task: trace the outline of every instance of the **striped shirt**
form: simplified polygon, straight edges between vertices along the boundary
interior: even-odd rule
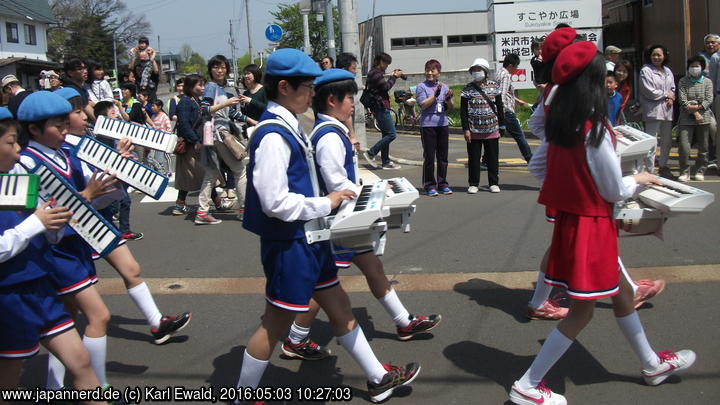
[[[515,111],[515,97],[514,88],[512,84],[511,76],[507,69],[503,67],[498,72],[496,76],[496,81],[498,84],[502,93],[503,103],[504,108],[514,113]]]

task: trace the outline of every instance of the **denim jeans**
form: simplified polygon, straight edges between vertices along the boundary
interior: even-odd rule
[[[506,110],[504,111],[506,128],[507,130],[515,140],[524,159],[528,162],[532,156],[532,152],[526,140],[524,133],[516,116],[514,112]]]
[[[130,227],[130,212],[131,200],[129,194],[127,191],[127,184],[123,183],[122,187],[125,189],[125,196],[120,200],[114,201],[111,205],[111,211],[113,215],[118,214],[119,229],[121,233],[127,233],[131,232]]]
[[[382,138],[373,146],[368,151],[368,155],[375,156],[379,151],[381,154],[382,164],[385,165],[390,163],[389,154],[389,145],[396,137],[396,128],[391,116],[389,110],[383,107],[378,107],[373,111],[375,118],[382,133]]]

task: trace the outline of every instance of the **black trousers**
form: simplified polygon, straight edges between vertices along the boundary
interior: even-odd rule
[[[469,172],[468,183],[471,186],[478,186],[480,179],[480,163],[484,148],[485,159],[485,163],[487,167],[489,186],[498,185],[499,177],[499,138],[494,139],[474,140],[467,144],[468,160],[468,174]]]
[[[442,188],[448,186],[447,179],[448,155],[448,149],[449,129],[446,125],[442,127],[421,127],[421,138],[423,149],[423,165],[422,180],[424,189],[428,190],[432,188]],[[435,161],[437,158],[437,180],[435,176]]]

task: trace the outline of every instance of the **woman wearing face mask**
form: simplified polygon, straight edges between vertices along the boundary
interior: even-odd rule
[[[504,126],[504,116],[501,90],[497,83],[487,78],[489,73],[489,62],[482,58],[477,58],[469,68],[469,72],[473,80],[464,87],[461,93],[461,105],[460,116],[465,139],[467,143],[469,182],[468,193],[473,194],[479,192],[480,160],[484,151],[489,180],[488,190],[493,193],[500,193],[499,182],[499,142],[500,134],[499,129]]]
[[[448,150],[448,139],[449,135],[447,111],[452,108],[452,91],[449,87],[438,80],[442,65],[433,58],[425,63],[425,72],[426,80],[418,85],[416,91],[417,101],[422,111],[420,119],[421,135],[424,162],[422,179],[424,188],[428,196],[438,196],[439,192],[446,195],[453,194],[447,182]],[[435,161],[437,157],[437,179],[435,175]]]
[[[690,179],[690,167],[688,161],[690,150],[690,139],[694,138],[697,144],[698,153],[695,162],[695,180],[704,181],[704,172],[707,165],[708,139],[710,124],[713,120],[713,113],[710,108],[713,101],[713,86],[711,81],[701,74],[706,66],[705,59],[698,55],[688,59],[687,63],[688,69],[688,75],[679,80],[679,103],[681,110],[679,117],[679,156],[681,173],[678,179],[684,182]]]

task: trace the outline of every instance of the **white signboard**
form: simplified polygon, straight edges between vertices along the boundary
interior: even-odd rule
[[[602,27],[602,5],[601,0],[557,0],[553,1],[522,2],[515,4],[500,3],[492,5],[490,9],[494,32],[542,31],[551,30],[559,23],[566,23],[573,27],[581,28]]]
[[[536,32],[500,33],[495,34],[494,39],[494,56],[499,65],[498,69],[502,67],[502,62],[507,54],[514,53],[520,57],[521,61],[518,71],[512,75],[513,85],[516,89],[525,89],[534,87],[533,83],[532,68],[530,64],[533,55],[531,49],[532,40],[543,40],[551,31],[542,32],[538,31]],[[598,49],[602,51],[602,28],[595,29],[585,29],[577,30],[578,35],[583,39],[596,43]]]

